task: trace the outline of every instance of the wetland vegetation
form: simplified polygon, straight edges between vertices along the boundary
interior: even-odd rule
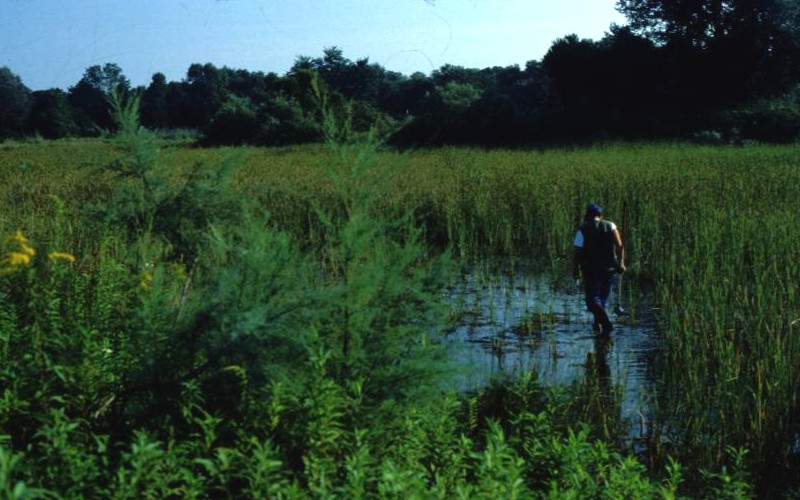
[[[795,146],[720,147],[679,144],[610,144],[588,148],[515,151],[444,148],[400,153],[382,149],[373,139],[340,137],[325,147],[200,149],[181,142],[161,142],[120,107],[120,131],[115,138],[4,143],[0,154],[3,250],[0,319],[0,487],[7,498],[99,496],[126,497],[474,497],[707,497],[790,496],[798,493],[798,384],[800,380],[800,264],[797,260],[800,149]],[[626,245],[630,270],[622,299],[634,309],[647,297],[654,345],[647,385],[648,424],[634,442],[622,415],[627,382],[602,370],[608,347],[590,343],[571,360],[588,367],[567,383],[553,383],[531,368],[464,391],[441,385],[453,368],[451,331],[476,305],[452,298],[464,270],[494,264],[495,272],[474,274],[477,298],[491,287],[491,277],[517,272],[504,258],[525,261],[527,277],[544,281],[553,293],[567,293],[572,235],[587,200],[601,203],[612,220],[627,202],[630,214]],[[530,308],[513,331],[535,349],[537,335],[575,313]],[[522,302],[536,296],[538,287],[513,285],[512,293]]]

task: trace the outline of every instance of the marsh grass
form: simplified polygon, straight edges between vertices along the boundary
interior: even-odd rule
[[[14,435],[12,446],[0,445],[0,489],[12,496],[16,483],[78,495],[75,484],[38,482],[34,478],[64,476],[56,463],[120,496],[184,494],[235,489],[260,495],[340,494],[357,491],[390,495],[410,488],[436,494],[475,494],[502,485],[511,497],[552,483],[553,494],[596,484],[597,472],[631,496],[653,487],[638,480],[629,483],[643,490],[624,490],[622,479],[641,478],[644,471],[600,445],[616,436],[614,389],[586,386],[583,396],[571,396],[571,421],[589,421],[593,430],[558,433],[550,440],[528,441],[552,432],[558,414],[523,410],[506,416],[527,431],[482,426],[487,413],[474,413],[462,429],[460,402],[434,412],[434,405],[385,406],[379,420],[396,411],[385,432],[364,431],[382,391],[367,382],[374,377],[406,383],[393,357],[370,356],[412,344],[373,344],[376,324],[406,340],[419,339],[415,314],[436,310],[411,297],[407,283],[425,283],[437,250],[450,249],[457,258],[479,263],[500,255],[522,257],[553,277],[569,275],[572,236],[586,202],[602,204],[609,219],[620,222],[623,202],[629,205],[627,294],[636,294],[639,279],[652,283],[660,311],[661,348],[656,367],[658,390],[651,439],[652,470],[670,471],[665,491],[675,492],[682,480],[748,495],[747,483],[782,491],[798,485],[774,477],[799,477],[793,459],[798,422],[797,388],[800,383],[800,265],[796,249],[800,228],[794,221],[800,196],[800,150],[793,146],[718,147],[616,144],[590,149],[514,152],[447,148],[398,154],[374,145],[331,150],[324,147],[230,150],[172,147],[159,141],[160,161],[141,155],[112,139],[3,145],[0,155],[0,234],[11,235],[19,228],[37,246],[74,254],[76,263],[45,262],[3,284],[4,296],[29,297],[34,310],[3,308],[4,380],[13,381],[2,402],[3,434]],[[109,402],[121,384],[147,388],[153,375],[170,385],[175,405],[160,422],[173,430],[171,436],[135,431],[133,422],[145,425],[163,391],[138,390],[135,397]],[[253,385],[233,403],[208,389],[226,366],[242,366]],[[224,406],[249,423],[240,429],[247,439],[200,413],[203,401],[217,416]],[[39,432],[39,418],[57,455],[36,457],[19,444]],[[112,223],[85,208],[90,205],[141,216],[133,227]],[[273,353],[271,366],[233,355],[239,342]],[[247,202],[234,219],[210,209],[234,200]],[[158,346],[182,345],[189,358],[159,357]],[[143,174],[120,181],[119,162],[143,166]],[[37,396],[22,372],[42,388],[68,387],[47,393],[68,402]],[[224,158],[234,158],[228,183],[214,181]],[[141,193],[150,181],[151,198],[120,197],[121,184]],[[105,462],[103,434],[115,442],[114,465]],[[132,427],[121,430],[106,426],[111,415],[124,416]],[[117,466],[115,479],[98,479],[94,470]],[[287,308],[277,321],[264,323],[264,311]],[[195,211],[160,209],[179,199]],[[168,467],[198,459],[201,470]],[[304,361],[281,365],[288,351]],[[394,304],[418,304],[418,309],[376,307]],[[311,320],[299,311],[325,311]],[[192,433],[209,441],[180,441]],[[371,359],[391,367],[375,372]],[[195,393],[185,384],[198,373]],[[18,357],[29,351],[33,365]],[[61,343],[42,351],[45,341]],[[242,465],[236,474],[230,460]]]

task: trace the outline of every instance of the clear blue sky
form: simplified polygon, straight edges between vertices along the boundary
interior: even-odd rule
[[[171,82],[183,79],[191,63],[207,63],[234,68],[285,74],[299,55],[319,57],[325,47],[338,46],[350,60],[366,57],[390,70],[409,75],[417,70],[427,74],[447,63],[473,68],[518,64],[522,67],[528,60],[540,60],[555,39],[573,33],[583,38],[600,39],[613,23],[624,24],[624,18],[614,10],[615,0],[0,0],[0,66],[8,66],[31,90],[74,86],[88,66],[116,62],[134,85],[147,85],[155,72],[163,72]]]

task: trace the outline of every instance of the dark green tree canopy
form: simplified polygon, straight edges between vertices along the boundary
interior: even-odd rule
[[[318,91],[324,90],[329,105],[348,107],[354,128],[363,131],[372,126],[393,132],[390,141],[401,148],[455,144],[490,146],[541,146],[607,138],[622,139],[686,138],[707,130],[745,131],[755,139],[753,123],[778,123],[765,129],[781,131],[757,134],[757,140],[791,140],[800,134],[792,113],[781,113],[800,80],[800,1],[794,0],[617,0],[617,8],[629,18],[629,25],[613,25],[599,42],[570,34],[555,40],[544,57],[521,66],[470,68],[447,63],[427,75],[419,72],[408,76],[388,70],[365,57],[351,61],[338,46],[326,47],[320,57],[299,56],[285,75],[194,63],[181,81],[168,81],[163,73],[155,73],[150,84],[133,90],[117,64],[92,65],[66,95],[71,120],[64,115],[63,93],[37,93],[34,100],[36,116],[26,121],[31,94],[6,67],[0,75],[0,132],[7,138],[36,132],[49,138],[74,134],[91,135],[116,127],[110,119],[108,96],[112,90],[138,94],[141,100],[141,122],[148,128],[198,135],[208,144],[288,145],[321,140]],[[746,108],[758,111],[759,119],[742,126]],[[764,99],[777,105],[763,105]]]
[[[677,43],[697,48],[708,47],[727,38],[750,38],[759,42],[765,51],[779,48],[789,40],[793,39],[795,44],[800,33],[800,4],[795,0],[617,0],[617,10],[626,16],[633,31],[646,36],[661,44]]]
[[[73,109],[75,121],[82,134],[87,135],[95,134],[99,130],[111,130],[114,126],[110,113],[110,107],[107,96],[113,91],[125,93],[130,92],[130,82],[124,75],[120,67],[114,63],[107,63],[102,66],[96,65],[91,66],[85,71],[83,76],[77,84],[69,89],[68,100]]]
[[[142,112],[141,120],[143,125],[153,128],[164,128],[168,126],[167,102],[168,86],[165,74],[159,72],[153,75],[150,84],[144,91],[142,97]]]
[[[30,106],[31,94],[30,89],[23,84],[19,76],[15,74],[7,67],[0,67],[0,139],[20,135],[28,114]]]
[[[130,82],[124,75],[121,68],[116,63],[107,63],[102,66],[98,65],[94,65],[87,68],[80,82],[105,94],[109,94],[112,90],[119,90],[126,91],[130,89]]]
[[[76,128],[66,94],[60,89],[54,88],[49,90],[33,92],[32,97],[31,110],[28,125],[28,129],[31,133],[38,134],[47,139],[55,139],[65,137],[76,133]]]
[[[617,0],[617,9],[628,18],[631,30],[652,40],[670,51],[677,71],[693,75],[712,97],[718,95],[718,102],[725,105],[744,99],[785,92],[798,82],[800,75],[800,3],[795,0]]]

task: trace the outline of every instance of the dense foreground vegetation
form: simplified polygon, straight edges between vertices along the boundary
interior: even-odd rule
[[[800,228],[792,222],[800,192],[798,147],[721,148],[678,145],[614,145],[590,149],[517,152],[441,149],[404,154],[381,151],[370,141],[293,149],[198,149],[163,143],[123,119],[116,139],[0,145],[3,249],[0,282],[0,489],[5,497],[425,497],[737,497],[799,494],[797,388],[800,381],[800,269],[796,249]],[[440,292],[458,261],[504,255],[526,256],[546,271],[567,272],[572,231],[587,200],[603,204],[612,220],[626,201],[630,207],[629,258],[633,277],[653,282],[661,308],[662,348],[655,370],[659,388],[647,448],[637,454],[625,447],[616,392],[600,393],[597,379],[557,391],[531,379],[499,382],[475,394],[441,394],[435,376],[444,369],[437,343],[449,315]]]

